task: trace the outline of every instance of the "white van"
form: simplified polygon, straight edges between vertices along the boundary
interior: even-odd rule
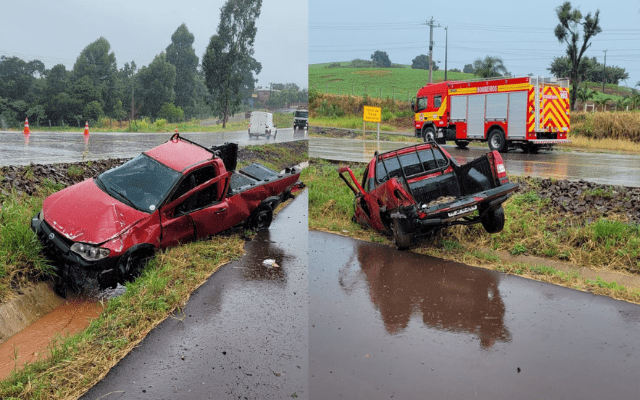
[[[275,140],[277,133],[277,128],[273,124],[273,113],[255,111],[251,113],[250,120],[250,124],[248,129],[248,133],[250,138],[254,137],[265,136],[268,140],[272,134]]]

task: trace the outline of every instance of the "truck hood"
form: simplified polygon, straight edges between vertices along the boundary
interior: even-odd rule
[[[149,214],[139,211],[124,204],[102,191],[93,181],[93,179],[89,179],[57,192],[45,199],[43,203],[43,213],[45,221],[53,228],[69,240],[92,244],[99,244],[118,236],[140,221],[150,216]]]

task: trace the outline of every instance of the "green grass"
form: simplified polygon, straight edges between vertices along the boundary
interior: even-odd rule
[[[362,96],[366,94],[372,97],[387,98],[394,98],[398,100],[407,101],[416,94],[417,90],[428,83],[428,71],[408,68],[327,68],[328,64],[309,65],[309,87],[316,89],[320,92],[341,95],[349,95]],[[450,80],[466,80],[475,78],[473,74],[449,72],[446,77]],[[433,71],[433,82],[444,81],[444,70]],[[342,61],[342,65],[349,64]]]
[[[76,178],[82,176],[84,173],[84,169],[78,166],[74,165],[71,165],[67,170],[67,174],[72,178]]]

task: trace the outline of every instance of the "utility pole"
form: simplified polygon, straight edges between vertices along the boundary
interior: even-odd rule
[[[429,51],[429,83],[432,83],[432,58],[433,60],[432,52],[434,43],[433,40],[433,35],[434,21],[432,16],[429,21],[427,21],[426,25],[430,26],[430,30]],[[440,27],[439,23],[438,25],[434,27]]]
[[[447,58],[448,40],[448,27],[445,27],[445,34],[446,32],[445,41],[445,71],[444,80],[446,83],[447,79]]]
[[[602,91],[604,95],[606,77],[606,54],[607,50],[604,50],[604,63],[603,80],[603,87]]]

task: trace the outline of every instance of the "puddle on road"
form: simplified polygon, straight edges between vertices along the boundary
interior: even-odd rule
[[[99,316],[103,309],[102,304],[94,299],[78,299],[68,300],[26,328],[10,338],[0,346],[0,380],[6,378],[16,368],[20,368],[24,363],[46,358],[49,354],[48,344],[57,335],[65,336],[78,332],[87,327],[91,320]]]
[[[311,399],[460,398],[499,399],[580,398],[640,398],[640,343],[637,338],[640,322],[629,315],[638,315],[639,306],[543,283],[407,252],[400,252],[387,246],[363,242],[320,232],[309,232],[309,316],[309,370]]]

